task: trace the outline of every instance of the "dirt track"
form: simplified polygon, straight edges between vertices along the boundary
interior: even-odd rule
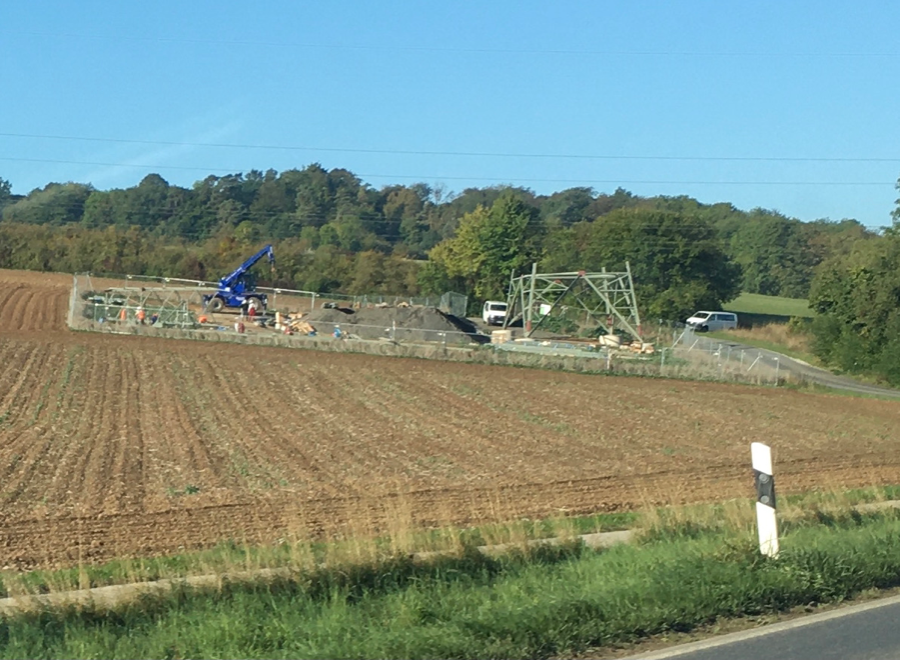
[[[748,443],[763,439],[774,446],[780,490],[900,482],[900,403],[727,385],[589,376],[521,369],[69,332],[64,326],[70,281],[67,276],[0,271],[0,347],[0,566],[38,566],[207,546],[226,538],[262,543],[295,535],[337,534],[386,530],[406,519],[419,524],[458,523],[640,507],[648,503],[700,501],[751,494]]]

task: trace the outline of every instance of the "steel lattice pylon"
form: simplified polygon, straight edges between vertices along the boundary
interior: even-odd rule
[[[618,328],[641,342],[641,325],[630,267],[626,261],[626,270],[622,272],[595,272],[537,273],[537,264],[533,265],[531,275],[511,276],[507,301],[507,314],[504,323],[504,329],[521,320],[527,338],[539,328],[542,322],[562,306],[574,307],[586,312],[590,320],[607,327],[610,332]]]

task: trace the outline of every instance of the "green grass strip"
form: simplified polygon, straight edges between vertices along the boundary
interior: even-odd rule
[[[815,315],[809,307],[808,300],[788,298],[779,296],[769,296],[760,294],[742,293],[733,301],[724,305],[725,310],[741,314],[790,317],[803,317],[810,318]]]
[[[778,560],[767,560],[758,554],[751,534],[718,533],[658,534],[642,545],[617,547],[597,554],[577,546],[541,549],[493,559],[474,552],[422,566],[402,558],[377,565],[325,570],[288,582],[230,587],[206,593],[188,591],[140,602],[114,612],[72,611],[17,616],[0,624],[0,658],[86,657],[407,658],[542,658],[577,652],[589,647],[627,644],[656,634],[691,630],[721,618],[779,612],[801,605],[839,601],[869,589],[900,585],[900,521],[891,514],[864,516],[852,514],[787,530]]]

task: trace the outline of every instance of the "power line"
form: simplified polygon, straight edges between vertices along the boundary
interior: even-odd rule
[[[102,217],[153,219],[156,223],[164,224],[175,221],[188,221],[201,222],[212,220],[219,222],[231,222],[245,220],[260,222],[277,220],[288,223],[316,226],[327,224],[343,225],[356,220],[367,226],[376,225],[399,225],[405,220],[413,219],[424,225],[447,225],[459,220],[467,212],[452,208],[452,201],[441,205],[424,205],[417,218],[404,217],[396,218],[386,216],[383,211],[356,209],[311,212],[294,210],[255,209],[250,206],[230,210],[222,216],[220,206],[195,208],[173,204],[142,210],[112,206],[93,211]],[[712,228],[716,220],[696,216],[695,211],[687,210],[678,222],[678,226],[685,229]],[[84,214],[87,205],[87,201],[51,205],[54,211],[75,214]],[[632,228],[658,228],[659,222],[649,219],[631,218],[628,226]],[[548,228],[547,222],[560,219],[552,214],[544,218],[537,217],[526,221],[526,226]],[[667,209],[645,204],[618,208],[665,213]],[[15,215],[17,202],[41,207],[44,201],[24,199],[7,206]],[[581,216],[565,226],[584,221],[594,221],[594,217]],[[734,216],[746,216],[751,220],[752,213],[737,210]],[[802,221],[779,215],[769,215],[794,223]],[[13,215],[9,220],[26,224],[36,224],[16,219]],[[609,213],[601,213],[597,218],[604,218]]]
[[[784,186],[894,186],[896,182],[851,181],[748,181],[732,180],[714,181],[692,180],[632,180],[620,179],[532,178],[510,177],[458,176],[428,175],[412,175],[377,173],[353,173],[358,177],[365,177],[389,179],[406,179],[418,181],[430,180],[435,181],[447,180],[462,181],[487,181],[503,183],[571,183],[621,185],[751,185]],[[0,161],[80,165],[157,170],[171,170],[236,173],[241,172],[242,168],[195,167],[171,165],[160,165],[48,159],[0,157]]]
[[[534,55],[624,56],[641,57],[756,57],[779,58],[884,58],[898,57],[898,53],[889,51],[714,51],[627,49],[552,49],[465,47],[428,45],[366,44],[311,42],[284,42],[260,40],[185,38],[112,34],[83,34],[75,33],[14,30],[4,29],[0,33],[38,37],[103,40],[133,41],[151,43],[172,43],[238,46],[359,51],[413,52]]]
[[[227,143],[210,143],[178,141],[145,140],[117,138],[0,132],[0,137],[39,139],[159,146],[179,146],[238,149],[356,153],[390,155],[447,156],[515,158],[595,160],[674,161],[749,162],[812,162],[835,163],[900,163],[900,158],[878,157],[839,157],[717,156],[598,154],[532,153],[427,150],[381,149],[261,144]]]
[[[332,203],[328,210],[314,211],[294,209],[253,208],[253,203],[238,202],[240,208],[228,208],[223,215],[222,204],[229,201],[238,201],[224,194],[216,199],[203,202],[214,206],[192,207],[187,199],[148,209],[126,208],[124,200],[105,197],[113,206],[104,206],[93,211],[103,216],[148,218],[153,217],[164,223],[173,219],[201,221],[212,218],[222,221],[241,219],[256,221],[278,220],[326,224],[331,223],[344,224],[356,220],[366,224],[398,225],[410,220],[427,224],[446,224],[471,212],[453,206],[455,199],[439,203],[425,201],[414,216],[394,217],[382,209],[355,207],[343,208]],[[712,212],[714,205],[700,203],[697,208],[669,208],[654,197],[636,198],[635,203],[615,207],[612,211],[598,212],[597,218],[601,218],[616,210],[682,214],[678,222],[680,228],[708,227],[723,219],[702,216],[703,211]],[[83,213],[86,209],[87,201],[67,201],[61,204],[43,199],[25,196],[6,207],[15,214],[19,203],[26,209],[48,205],[55,211],[67,213]],[[546,226],[546,222],[561,221],[560,216],[550,212],[546,216],[527,220],[525,225]],[[660,223],[655,219],[630,218],[629,227],[657,227]],[[777,212],[763,209],[762,216],[794,222],[804,222]],[[735,209],[731,212],[735,219],[754,219],[754,212]],[[578,215],[572,222],[593,221],[595,216]],[[110,191],[91,190],[90,194],[110,195]],[[170,185],[169,190],[173,189],[192,193],[190,189]],[[134,187],[117,191],[125,193],[140,191]],[[540,208],[522,200],[536,210]],[[600,196],[591,202],[601,201]]]
[[[60,224],[5,221],[0,223],[0,232],[5,228],[25,227],[44,230],[53,233],[85,232],[90,233],[112,229],[125,232],[135,228],[141,232],[140,238],[147,240],[159,239],[165,241],[176,242],[180,239],[195,242],[200,242],[217,239],[218,234],[225,229],[236,230],[236,225],[228,226],[224,224],[209,227],[205,230],[181,231],[174,232],[167,228],[165,221],[153,226],[130,225],[124,226],[117,223],[107,223],[90,226],[77,222],[69,222]],[[647,238],[652,244],[652,252],[670,254],[692,248],[693,237],[687,235],[681,239],[670,237],[662,237],[653,236]],[[728,239],[712,235],[701,238],[704,245],[719,248],[727,252],[729,245]],[[277,238],[271,235],[263,234],[262,240],[286,240],[290,239],[303,240],[300,235],[285,236]],[[378,236],[385,240],[385,247],[393,247],[394,243],[384,236]],[[525,235],[532,237],[542,233],[533,228]],[[369,248],[380,252],[379,248]],[[693,228],[687,224],[686,229]],[[440,239],[452,237],[452,235]]]

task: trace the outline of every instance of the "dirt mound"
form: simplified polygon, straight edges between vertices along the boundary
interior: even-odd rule
[[[339,325],[343,331],[364,339],[394,338],[398,341],[419,341],[457,343],[470,343],[478,341],[478,337],[457,319],[431,307],[391,307],[387,308],[366,308],[355,310],[345,308],[335,309],[315,309],[303,319],[312,324],[322,334],[332,333],[335,325]]]

